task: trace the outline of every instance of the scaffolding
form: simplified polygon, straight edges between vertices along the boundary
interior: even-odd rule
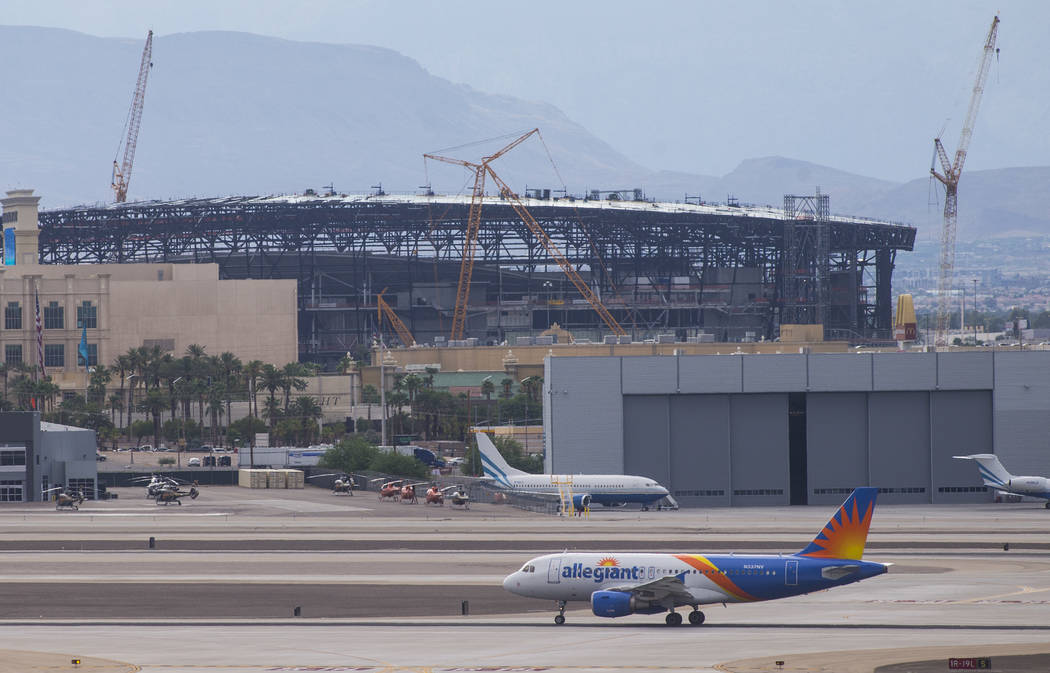
[[[861,218],[830,216],[827,195],[785,198],[785,209],[719,204],[688,204],[565,197],[522,200],[557,248],[635,341],[671,333],[679,340],[706,334],[719,341],[773,339],[786,315],[800,322],[823,322],[830,338],[892,339],[891,278],[896,251],[913,249],[916,231],[913,227]],[[367,344],[374,332],[378,290],[390,286],[384,298],[421,344],[448,334],[470,205],[466,196],[374,194],[357,196],[239,197],[121,204],[47,211],[40,213],[40,263],[49,264],[160,262],[211,262],[219,264],[221,278],[297,278],[301,359],[322,361],[341,358],[353,344]],[[465,335],[484,343],[500,343],[512,337],[540,333],[556,322],[579,337],[601,340],[608,330],[505,198],[485,196]]]

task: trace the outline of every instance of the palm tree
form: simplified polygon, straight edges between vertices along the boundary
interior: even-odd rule
[[[99,364],[95,366],[90,376],[88,390],[88,402],[98,405],[102,404],[106,397],[106,386],[112,379],[113,372],[104,365]]]
[[[118,410],[120,414],[120,426],[123,426],[123,396],[118,394],[111,394],[107,400],[111,413],[111,421],[115,427],[117,426],[116,417]]]
[[[167,408],[168,404],[167,393],[158,388],[154,388],[146,393],[145,397],[138,402],[137,409],[141,412],[150,414],[153,420],[153,446],[159,446],[160,428],[160,416],[162,411]]]
[[[309,438],[313,434],[312,429],[314,423],[323,415],[323,411],[319,404],[311,396],[298,396],[291,406],[290,413],[298,417],[303,431],[303,443],[309,443]]]
[[[307,388],[307,381],[302,377],[310,375],[310,368],[301,363],[293,362],[285,365],[282,371],[283,379],[282,388],[284,392],[284,408],[286,412],[290,402],[290,394],[292,388],[301,391]]]
[[[215,384],[208,388],[208,409],[211,416],[211,421],[213,440],[213,445],[219,445],[219,421],[224,411],[224,399],[226,395],[223,384]]]
[[[269,392],[269,399],[271,403],[276,400],[276,390],[285,388],[284,375],[283,371],[270,364],[264,364],[261,373],[261,386]]]
[[[235,381],[243,368],[242,362],[231,352],[224,352],[219,355],[218,362],[220,373],[224,387],[225,397],[227,432],[228,433],[231,418],[232,396]]]
[[[11,368],[5,363],[0,363],[0,373],[3,377],[3,384],[4,388],[3,393],[3,400],[6,401],[8,396],[8,375]]]
[[[495,386],[492,381],[490,377],[486,377],[483,381],[480,388],[481,392],[485,397],[487,402],[491,402],[491,397],[495,390]]]
[[[272,430],[276,424],[276,422],[283,414],[280,404],[275,397],[271,395],[264,403],[264,409],[262,413],[263,417],[267,418],[271,429]]]
[[[407,391],[410,404],[415,399],[416,393],[424,384],[423,379],[415,373],[404,376],[403,385]]]
[[[511,391],[513,383],[513,379],[508,377],[501,380],[501,384],[502,388],[501,397],[510,398],[512,395]]]
[[[251,360],[243,367],[243,375],[245,380],[245,384],[249,395],[249,424],[258,414],[257,398],[256,395],[259,381],[263,368],[263,363],[259,360]],[[249,440],[253,443],[253,438]]]

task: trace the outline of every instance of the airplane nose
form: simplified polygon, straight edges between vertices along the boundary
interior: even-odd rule
[[[517,572],[515,572],[505,578],[503,582],[503,588],[512,593],[516,593],[520,583]]]

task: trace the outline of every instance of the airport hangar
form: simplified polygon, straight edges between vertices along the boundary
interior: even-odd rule
[[[881,503],[933,503],[990,502],[995,494],[981,484],[975,464],[951,456],[994,451],[1013,474],[1050,474],[1050,351],[899,352],[688,355],[617,357],[546,357],[544,375],[545,471],[559,473],[645,474],[661,482],[682,506],[837,504],[856,486],[879,486]]]

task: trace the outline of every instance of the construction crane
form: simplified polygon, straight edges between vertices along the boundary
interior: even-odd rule
[[[405,347],[410,347],[416,344],[413,336],[406,326],[396,313],[383,298],[383,294],[389,289],[385,287],[382,292],[377,297],[377,323],[380,333],[382,330],[382,323],[384,315],[392,326]]]
[[[997,14],[993,20],[985,41],[968,110],[953,163],[949,161],[948,155],[939,137],[934,140],[936,156],[940,161],[943,173],[938,173],[932,164],[930,171],[932,176],[945,186],[945,196],[939,274],[935,345],[946,345],[951,313],[951,293],[953,281],[957,216],[957,190],[988,73],[993,52],[998,53],[996,46],[997,31],[1000,20]]]
[[[519,145],[533,135],[539,133],[538,128],[534,128],[516,139],[493,154],[482,158],[481,163],[475,163],[453,158],[430,154],[424,154],[424,159],[431,159],[468,168],[475,172],[475,177],[464,244],[450,339],[455,340],[462,339],[464,334],[472,273],[483,200],[486,169],[489,163],[497,159]]]
[[[571,264],[557,248],[541,226],[531,215],[519,198],[493,170],[490,166],[486,166],[487,171],[500,189],[500,194],[510,201],[512,207],[533,234],[541,243],[549,255],[555,260],[572,283],[612,331],[619,336],[626,336],[626,332],[610,313],[599,298],[576,271]]]
[[[424,154],[424,159],[432,159],[469,168],[475,172],[475,177],[464,247],[450,339],[461,339],[464,333],[471,278],[480,222],[486,174],[490,176],[497,185],[501,196],[509,200],[517,214],[539,240],[547,252],[559,265],[573,284],[615,334],[625,336],[626,332],[613,317],[597,296],[575,270],[538,223],[527,210],[518,196],[492,169],[491,163],[535,134],[539,135],[539,128],[534,128],[491,155],[482,158],[480,163],[430,154]]]
[[[133,98],[126,124],[126,134],[118,148],[113,163],[112,171],[111,186],[115,193],[117,203],[122,203],[126,201],[127,193],[133,165],[147,82],[149,72],[152,66],[151,57],[153,33],[151,29],[147,36]],[[118,164],[117,158],[123,145],[123,157],[122,162]]]

